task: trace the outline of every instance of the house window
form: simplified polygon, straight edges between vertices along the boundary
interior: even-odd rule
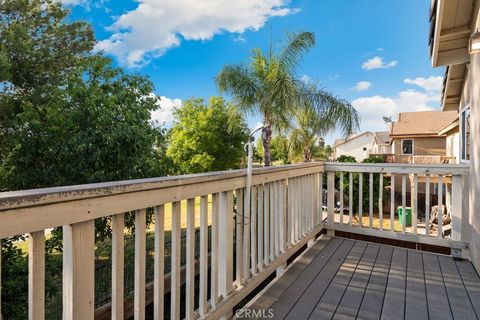
[[[413,155],[413,140],[411,139],[405,139],[401,141],[402,145],[402,155]]]
[[[368,149],[365,147],[363,147],[363,151],[366,151]]]
[[[463,108],[460,114],[460,157],[462,162],[469,162],[470,158],[470,150],[471,146],[470,139],[470,106],[465,106],[467,107]]]

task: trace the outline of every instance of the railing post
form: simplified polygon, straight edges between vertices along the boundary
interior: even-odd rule
[[[218,252],[219,256],[218,275],[218,290],[223,299],[226,299],[233,290],[233,195],[232,191],[228,191],[219,193],[219,205],[220,209],[219,220],[219,248]],[[226,318],[230,318],[231,314],[225,314]]]
[[[85,320],[94,318],[94,236],[94,220],[87,221],[63,226],[63,320]]]
[[[333,228],[334,220],[335,195],[335,172],[331,171],[327,173],[327,224],[329,228]]]
[[[464,185],[463,180],[463,176],[459,175],[453,175],[452,178],[451,195],[452,193],[451,201],[452,199],[451,205],[452,233],[451,235],[453,240],[462,240],[462,236],[463,212],[462,208],[465,194],[463,189]]]

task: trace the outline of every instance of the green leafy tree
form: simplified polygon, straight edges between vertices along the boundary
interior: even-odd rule
[[[203,99],[191,99],[184,102],[182,107],[175,111],[175,122],[170,134],[167,155],[172,161],[178,173],[195,173],[238,168],[244,155],[243,145],[248,140],[247,127],[242,115],[229,113],[229,107],[221,97],[212,97],[206,106]]]
[[[266,55],[259,49],[254,49],[249,65],[234,64],[225,66],[218,75],[216,80],[220,91],[230,94],[234,98],[235,106],[241,111],[251,113],[260,113],[263,118],[262,141],[264,152],[264,162],[266,167],[271,164],[271,147],[272,130],[280,131],[290,126],[291,120],[298,110],[309,108],[314,110],[317,117],[330,120],[335,119],[339,128],[348,134],[354,131],[358,126],[358,112],[346,101],[338,98],[326,91],[318,88],[316,82],[306,83],[298,78],[296,71],[305,53],[315,45],[315,38],[312,32],[303,32],[289,35],[279,51],[273,52],[272,48]]]
[[[49,103],[60,95],[66,80],[72,73],[76,72],[78,65],[92,50],[94,43],[93,31],[89,24],[79,21],[72,22],[66,20],[69,11],[61,7],[60,1],[46,0],[2,0],[0,7],[0,123],[0,149],[11,148],[8,134],[24,124],[16,117],[31,107],[40,107]]]
[[[24,189],[144,177],[163,174],[165,167],[159,163],[165,155],[165,135],[162,129],[150,123],[150,113],[158,107],[157,97],[151,94],[154,89],[152,83],[143,76],[126,74],[120,69],[112,67],[110,59],[90,54],[95,42],[90,24],[83,22],[71,22],[66,19],[69,12],[62,7],[60,1],[40,0],[3,0],[0,5],[0,190]],[[21,294],[28,291],[19,284],[27,285],[26,257],[14,245],[14,239],[2,239],[2,312],[5,319],[26,319],[26,296]],[[108,219],[97,219],[97,240],[106,237],[109,233]],[[56,228],[48,242],[48,249],[61,248],[61,232]],[[58,272],[47,276],[47,297],[51,290],[58,290],[58,285],[49,280],[59,277]],[[47,266],[52,259],[61,273],[61,256],[47,254]]]
[[[155,154],[154,145],[163,132],[150,124],[150,112],[158,108],[157,97],[153,95],[153,84],[143,76],[125,74],[121,69],[113,68],[110,59],[99,56],[93,56],[83,62],[83,66],[68,78],[62,93],[48,104],[37,106],[25,106],[23,112],[17,115],[17,120],[23,124],[22,129],[16,130],[9,134],[12,147],[4,156],[1,174],[2,187],[9,190],[46,187],[139,178],[161,173],[152,171],[150,166]]]

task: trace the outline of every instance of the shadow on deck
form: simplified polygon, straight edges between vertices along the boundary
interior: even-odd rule
[[[258,318],[281,319],[478,319],[480,315],[480,279],[473,266],[469,261],[454,260],[451,256],[434,254],[344,238],[322,236],[319,240],[292,264],[285,273],[270,285],[242,310],[245,316],[254,314]]]

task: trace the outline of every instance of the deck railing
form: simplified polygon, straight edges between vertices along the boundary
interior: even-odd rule
[[[45,319],[45,229],[63,226],[63,319],[94,319],[95,219],[111,216],[112,236],[112,286],[111,307],[112,319],[124,319],[124,213],[134,212],[135,219],[134,296],[134,319],[145,319],[146,251],[146,216],[149,209],[154,211],[154,319],[162,319],[164,314],[164,280],[165,220],[171,217],[170,319],[180,319],[181,300],[186,300],[184,311],[186,319],[199,319],[229,317],[236,306],[273,273],[282,271],[289,259],[325,228],[340,231],[449,247],[459,254],[468,248],[466,233],[468,223],[464,198],[467,193],[468,166],[458,165],[312,163],[306,164],[254,169],[250,194],[246,189],[246,170],[240,170],[181,176],[4,193],[0,194],[0,239],[23,234],[29,234],[29,319]],[[450,216],[449,231],[442,218],[432,222],[429,216],[433,205],[438,205],[436,212],[440,218],[445,209]],[[185,249],[185,294],[181,289],[181,255]],[[186,218],[186,245],[181,243],[182,217]],[[195,233],[199,230],[199,255],[196,246]],[[405,214],[411,211],[411,226]],[[196,258],[199,266],[198,274],[195,269]]]
[[[94,319],[95,225],[95,219],[111,216],[112,238],[112,288],[111,307],[112,319],[124,319],[124,213],[134,212],[135,220],[134,319],[145,319],[145,298],[146,218],[148,209],[153,208],[155,240],[154,259],[154,318],[161,319],[164,313],[164,255],[166,207],[171,208],[171,260],[170,319],[179,319],[182,296],[181,283],[181,218],[186,215],[186,228],[185,315],[187,319],[200,318],[217,318],[231,315],[233,308],[274,272],[280,271],[288,259],[322,230],[322,214],[321,192],[323,163],[297,165],[255,169],[253,173],[250,203],[245,203],[246,195],[245,170],[241,170],[162,178],[2,193],[0,197],[0,239],[27,234],[29,239],[29,297],[28,301],[29,319],[44,319],[45,309],[45,229],[63,226],[63,319]],[[195,281],[195,229],[200,228],[199,282]],[[211,223],[211,244],[208,239],[209,220]],[[199,217],[200,223],[196,226],[194,217]],[[183,213],[182,202],[186,209]]]
[[[328,214],[326,227],[330,229],[373,236],[448,247],[453,248],[455,255],[468,248],[466,231],[468,223],[467,204],[465,197],[468,193],[468,166],[439,164],[433,165],[421,164],[362,164],[340,163],[324,163],[328,178],[327,202]],[[437,219],[431,219],[431,212],[436,213]],[[339,194],[336,201],[335,191]]]

